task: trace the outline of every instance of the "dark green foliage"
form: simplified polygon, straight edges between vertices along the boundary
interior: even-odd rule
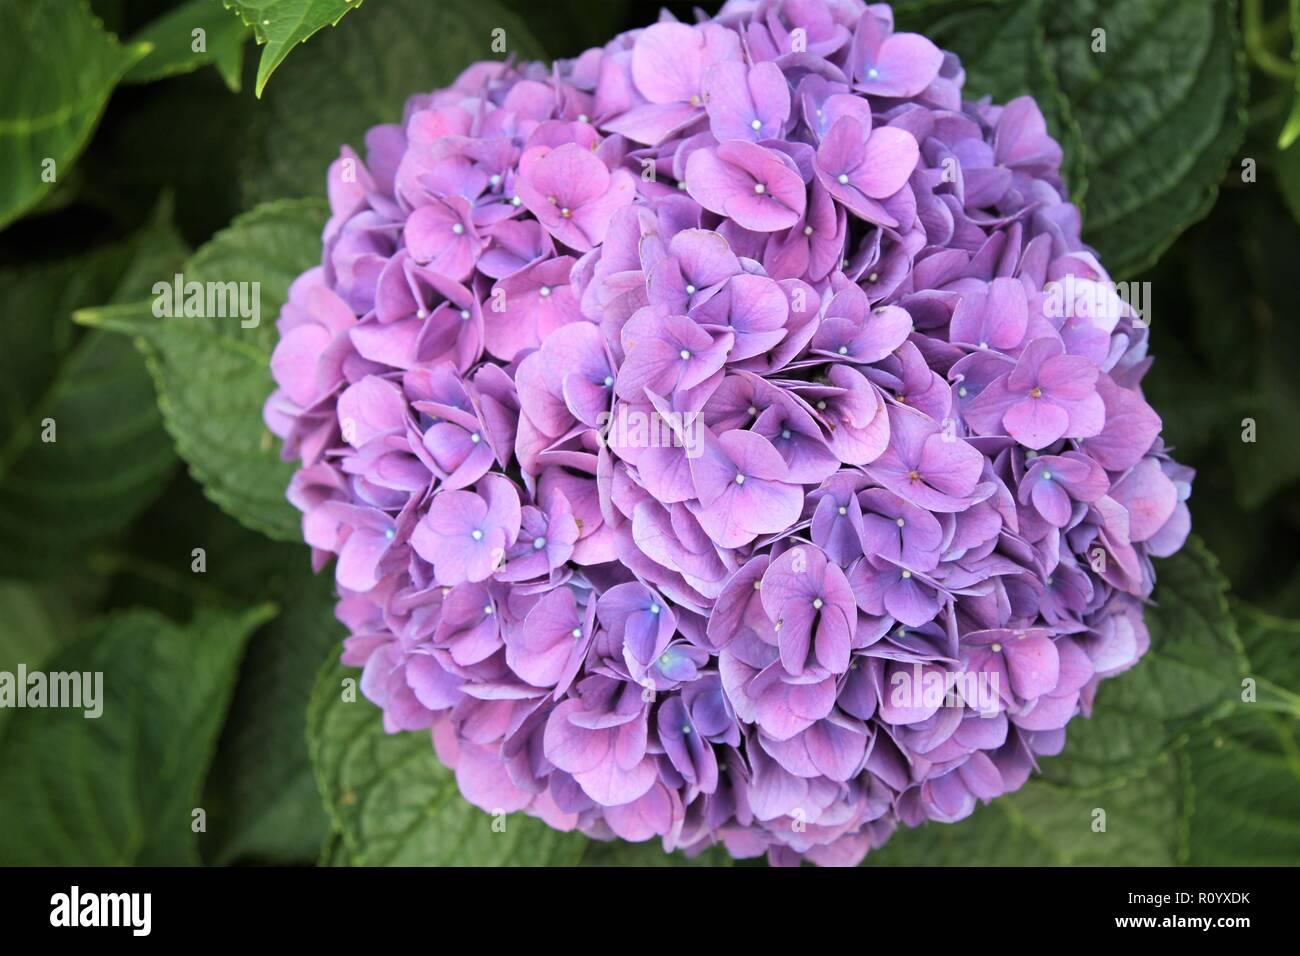
[[[335,620],[332,567],[315,576],[284,488],[292,471],[262,422],[277,315],[292,278],[319,260],[325,169],[344,143],[360,150],[368,126],[398,120],[406,96],[446,84],[474,59],[492,58],[489,31],[501,26],[516,57],[569,56],[656,17],[658,5],[631,0],[0,0],[0,590],[0,665],[104,672],[104,716],[90,721],[73,712],[0,710],[0,863],[649,865],[731,863],[717,848],[691,861],[648,844],[594,843],[516,814],[499,822],[464,803],[422,734],[388,735],[337,659],[344,630]],[[969,821],[899,833],[869,864],[1291,864],[1300,856],[1297,742],[1300,696],[1300,395],[1295,290],[1300,248],[1300,0],[1143,0],[898,0],[897,20],[962,55],[970,95],[1035,96],[1065,150],[1064,181],[1085,215],[1085,234],[1115,277],[1149,281],[1154,365],[1145,385],[1179,459],[1199,469],[1191,504],[1197,535],[1179,555],[1159,563],[1150,655],[1100,690],[1094,717],[1070,724],[1067,748],[1021,791],[978,810]],[[190,279],[261,282],[260,326],[155,317],[152,287],[180,270]],[[56,421],[57,441],[42,439],[46,419]],[[693,3],[667,4],[688,19]]]

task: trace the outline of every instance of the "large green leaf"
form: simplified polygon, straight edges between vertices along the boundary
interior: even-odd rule
[[[165,219],[170,206],[163,205],[157,222],[129,244],[39,269],[0,274],[0,303],[7,318],[0,328],[0,432],[6,436],[0,447],[0,574],[24,576],[61,574],[67,570],[70,555],[98,543],[130,523],[161,489],[175,465],[175,456],[161,422],[143,360],[123,340],[95,330],[76,339],[71,310],[96,301],[128,299],[142,294],[159,270],[170,271],[183,256],[183,247]]]
[[[151,23],[132,38],[133,43],[150,45],[150,52],[127,72],[122,81],[128,83],[145,83],[189,72],[209,63],[213,64],[231,90],[237,92],[240,88],[244,45],[249,29],[235,13],[223,7],[221,0],[189,0]],[[195,50],[195,30],[202,30],[203,49]]]
[[[1042,780],[1032,780],[1020,790],[977,809],[970,818],[955,824],[928,823],[912,830],[900,829],[882,849],[869,853],[866,865],[961,866],[1125,865],[1134,866],[1169,865],[1178,862],[1180,807],[1179,759],[1176,754],[1166,754],[1154,765],[1121,780],[1113,788],[1074,788],[1057,786]]]
[[[322,807],[306,745],[306,713],[320,666],[331,649],[338,650],[346,631],[333,617],[334,589],[331,573],[311,577],[306,570],[307,550],[298,548],[301,573],[295,575],[281,615],[258,631],[251,641],[210,778],[205,804],[209,807],[209,835],[202,841],[205,856],[219,863],[248,859],[264,862],[313,862],[330,828]]]
[[[237,13],[242,20],[253,29],[258,43],[264,47],[257,74],[256,93],[260,98],[270,76],[295,46],[304,42],[323,27],[337,24],[346,13],[360,6],[362,0],[223,0],[226,6]]]
[[[363,135],[373,124],[399,122],[407,98],[448,84],[474,60],[514,58],[533,59],[543,55],[521,20],[491,0],[457,3],[426,2],[422,0],[388,0],[368,6],[364,14],[350,19],[319,38],[286,65],[267,94],[246,160],[242,183],[249,205],[273,198],[324,194],[327,168],[345,143],[364,154]],[[505,30],[506,53],[492,51],[493,29]]]
[[[1237,604],[1234,610],[1249,663],[1248,671],[1262,686],[1260,698],[1274,708],[1300,718],[1300,620],[1280,617],[1250,606]]]
[[[1188,862],[1197,865],[1294,865],[1300,858],[1300,621],[1281,619],[1245,606],[1236,609],[1257,689],[1257,699],[1241,705],[1233,716],[1194,738],[1187,748]]]
[[[928,34],[961,56],[968,73],[967,94],[1005,99],[1025,92],[1034,95],[1066,153],[1064,174],[1076,202],[1090,183],[1084,238],[1098,249],[1111,274],[1125,278],[1152,262],[1186,227],[1210,210],[1219,181],[1243,134],[1245,85],[1237,35],[1235,0],[1079,0],[1075,2],[984,0],[904,0],[897,6],[901,24]],[[1104,31],[1105,52],[1094,52],[1098,30]]]
[[[14,575],[47,573],[67,560],[73,549],[110,536],[132,520],[163,486],[175,463],[175,454],[161,429],[150,382],[128,342],[94,331],[83,337],[61,366],[60,374],[40,403],[36,413],[43,416],[14,433],[0,468],[0,541],[0,569]],[[57,441],[41,441],[42,421],[50,419]]]
[[[112,89],[125,72],[150,50],[147,45],[135,44],[124,47],[103,30],[84,0],[5,0],[0,5],[0,129],[0,228],[37,203],[64,176],[93,131]]]
[[[302,586],[309,553],[301,543],[271,541],[238,523],[205,497],[202,490],[187,474],[178,471],[167,489],[150,506],[146,520],[137,522],[128,534],[98,549],[91,563],[111,576],[103,601],[107,610],[146,606],[178,619],[186,619],[197,605],[241,606],[268,601],[287,603]],[[194,571],[195,549],[203,549],[203,573]],[[314,671],[319,659],[308,668]]]
[[[47,589],[27,582],[0,580],[0,621],[4,622],[0,630],[0,672],[16,673],[20,663],[30,668],[39,667],[66,639],[67,628],[71,623],[71,615],[66,613],[66,603],[53,600]],[[15,711],[9,708],[0,708],[0,730]]]
[[[154,378],[165,423],[192,474],[214,502],[249,527],[285,541],[298,539],[299,516],[283,496],[294,467],[279,457],[279,446],[262,422],[262,407],[273,386],[268,363],[277,338],[274,322],[293,279],[320,261],[320,232],[326,217],[322,203],[311,201],[285,201],[268,204],[242,216],[195,253],[182,269],[183,281],[206,284],[259,283],[260,314],[256,326],[245,328],[241,317],[154,317],[153,302],[78,311],[77,321],[137,337]]]
[[[128,246],[109,246],[88,255],[43,265],[0,271],[0,308],[5,318],[0,324],[0,432],[6,445],[32,418],[32,407],[57,375],[59,364],[76,342],[77,328],[67,320],[75,309],[89,303],[110,300],[120,271],[131,257]]]
[[[460,797],[454,775],[437,762],[428,733],[385,734],[379,709],[362,697],[352,683],[352,700],[345,700],[344,679],[359,682],[359,673],[332,662],[321,670],[308,713],[308,740],[320,791],[352,862],[361,865],[571,865],[581,860],[587,841],[579,833],[563,834],[522,813],[498,818],[470,805]]]
[[[1053,4],[1044,20],[1049,61],[1081,129],[1089,180],[1098,186],[1090,192],[1084,239],[1096,246],[1112,275],[1125,278],[1155,260],[1188,225],[1205,215],[1213,204],[1219,182],[1243,135],[1245,84],[1233,0],[1080,0]],[[1095,29],[1105,29],[1106,53],[1092,53],[1092,36]]]
[[[197,862],[193,810],[198,809],[203,779],[230,697],[234,673],[248,635],[275,610],[265,604],[237,615],[205,611],[183,628],[151,613],[135,612],[109,618],[93,632],[55,655],[43,665],[50,672],[102,673],[102,715],[92,719],[73,709],[29,709],[17,711],[6,725],[0,743],[0,858],[9,865],[173,865]]]
[[[0,632],[0,671],[12,672],[20,661],[34,667],[60,644],[60,629],[52,609],[35,586],[18,581],[0,581],[0,619],[4,620],[5,626]],[[0,720],[13,711],[0,709]]]

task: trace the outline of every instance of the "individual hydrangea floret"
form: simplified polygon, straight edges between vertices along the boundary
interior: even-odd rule
[[[1059,172],[1062,154],[1030,97],[1002,105],[962,98],[962,64],[922,36],[895,30],[890,7],[851,0],[730,0],[715,18],[688,25],[668,18],[554,66],[491,62],[470,66],[450,88],[411,98],[401,123],[377,127],[332,165],[322,264],[295,280],[281,315],[266,420],[300,468],[289,490],[318,568],[337,555],[338,615],[351,632],[343,652],[391,732],[426,731],[468,800],[489,812],[527,812],[555,828],[697,852],[711,845],[778,863],[854,864],[902,825],[953,821],[1025,783],[1041,757],[1060,752],[1070,720],[1090,713],[1099,681],[1136,664],[1150,643],[1141,611],[1155,584],[1151,558],[1173,554],[1187,537],[1191,471],[1170,459],[1139,383],[1148,367],[1146,324],[1123,303],[1080,230]]]

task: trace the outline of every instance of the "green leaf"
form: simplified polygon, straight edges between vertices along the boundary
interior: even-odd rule
[[[189,0],[151,23],[132,38],[133,43],[150,45],[151,51],[123,76],[123,83],[146,83],[190,72],[210,63],[215,66],[231,91],[238,92],[240,88],[244,46],[249,30],[236,14],[222,6],[221,0]],[[195,51],[195,30],[203,30],[203,50]]]
[[[348,144],[364,154],[364,133],[374,124],[400,122],[404,103],[413,95],[449,85],[461,71],[476,60],[514,58],[533,59],[543,55],[522,22],[492,0],[446,3],[419,0],[389,0],[368,6],[364,15],[352,18],[315,41],[287,65],[267,95],[245,162],[242,185],[249,205],[273,198],[324,194],[328,164],[338,158],[341,145]],[[505,53],[492,50],[493,30],[505,30]]]
[[[1194,739],[1187,748],[1186,790],[1189,807],[1188,824],[1189,864],[1209,866],[1293,866],[1300,857],[1300,751],[1297,720],[1247,708]]]
[[[35,409],[36,418],[14,434],[0,463],[0,570],[13,575],[41,574],[60,567],[79,547],[107,538],[128,524],[162,488],[175,464],[175,455],[161,428],[149,380],[128,342],[98,332],[85,335],[65,360],[58,377]],[[43,441],[47,420],[56,441]]]
[[[1244,133],[1245,80],[1233,0],[1080,0],[1052,5],[1045,20],[1048,59],[1081,130],[1089,181],[1098,186],[1090,192],[1083,239],[1096,247],[1109,271],[1118,278],[1130,275],[1154,261],[1187,226],[1204,216],[1213,204],[1218,184]],[[1093,30],[1105,29],[1106,53],[1092,53]]]
[[[129,259],[129,247],[119,245],[102,249],[88,255],[49,264],[0,271],[0,309],[6,318],[0,325],[0,432],[6,445],[32,418],[32,407],[57,374],[59,364],[75,343],[78,329],[66,319],[81,305],[111,299],[118,274]]]
[[[1258,704],[1300,720],[1300,620],[1279,617],[1254,607],[1237,603],[1234,611],[1250,663],[1248,672],[1257,682]],[[1246,706],[1245,710],[1253,710],[1254,706]]]
[[[329,821],[321,805],[306,744],[306,712],[322,660],[341,645],[346,632],[333,616],[334,590],[331,573],[311,577],[306,571],[307,549],[298,548],[302,572],[296,576],[281,614],[252,637],[241,671],[241,675],[210,777],[205,805],[209,807],[209,834],[201,840],[206,857],[220,864],[242,859],[281,863],[314,861],[329,830]]]
[[[146,45],[121,46],[103,30],[84,0],[7,0],[0,6],[0,89],[5,91],[0,101],[0,229],[36,204],[67,171],[88,140],[112,90],[124,73],[150,50]]]
[[[972,4],[954,0],[904,0],[897,7],[900,23],[923,32],[961,56],[968,73],[967,93],[1006,99],[1026,92],[1034,95],[1066,153],[1063,174],[1077,203],[1090,183],[1083,238],[1098,248],[1109,272],[1125,278],[1152,263],[1183,230],[1210,210],[1224,169],[1243,137],[1246,82],[1238,38],[1235,0],[1079,0],[1072,2],[986,0]],[[1097,30],[1105,30],[1105,52],[1094,52]]]
[[[346,13],[360,6],[362,0],[223,0],[226,7],[236,12],[245,24],[253,28],[258,43],[264,47],[257,74],[256,95],[260,98],[270,76],[295,46],[304,42],[323,27],[336,25]]]
[[[180,454],[210,499],[247,526],[281,540],[299,540],[299,516],[284,495],[294,467],[279,457],[279,446],[262,422],[262,407],[273,387],[268,363],[277,338],[274,322],[293,279],[320,261],[320,233],[326,218],[323,204],[313,201],[285,201],[268,204],[235,219],[232,225],[198,250],[182,269],[183,282],[206,284],[250,283],[240,288],[258,297],[257,324],[246,329],[241,317],[155,317],[152,302],[79,311],[75,317],[81,323],[138,337],[153,375],[164,420]]]
[[[200,486],[184,473],[179,471],[166,491],[150,505],[148,522],[137,522],[128,535],[97,550],[91,555],[90,564],[112,576],[103,602],[107,610],[146,606],[181,620],[189,616],[197,605],[243,606],[268,601],[287,603],[283,598],[302,587],[309,555],[302,543],[274,542],[244,527],[206,498]],[[203,549],[204,571],[194,572],[195,549]],[[307,668],[314,674],[319,658]]]
[[[149,274],[172,266],[183,254],[183,247],[165,220],[170,207],[164,204],[157,222],[131,244],[43,268],[0,274],[0,303],[7,318],[0,331],[0,430],[7,436],[0,448],[0,573],[16,576],[65,574],[71,555],[104,540],[130,523],[162,488],[175,465],[175,455],[164,431],[143,360],[119,338],[94,331],[74,340],[77,329],[69,320],[72,310],[89,303],[140,294]]]
[[[354,865],[353,861],[341,834],[335,830],[330,832],[320,851],[317,862],[319,866],[338,867],[346,867]]]
[[[358,673],[332,661],[321,670],[308,712],[308,742],[321,795],[352,861],[359,865],[480,866],[503,865],[573,865],[582,857],[587,840],[577,833],[563,834],[522,813],[503,817],[483,812],[461,799],[454,775],[437,762],[428,733],[385,734],[380,710],[356,692]],[[352,679],[350,700],[345,700],[345,679]]]
[[[0,581],[0,619],[5,620],[5,628],[0,631],[0,671],[12,671],[20,661],[34,667],[59,645],[61,636],[54,614],[35,586],[15,581]],[[12,711],[0,709],[0,719]]]
[[[1152,767],[1119,781],[1111,788],[1064,788],[1040,779],[1031,780],[1018,792],[1000,797],[977,809],[971,817],[956,824],[927,823],[915,829],[899,829],[885,846],[868,854],[865,865],[958,866],[1084,866],[1117,865],[1140,866],[1170,865],[1178,861],[1181,805],[1178,755],[1165,753]],[[1094,829],[1104,819],[1105,830]]]
[[[0,857],[9,865],[175,865],[197,862],[192,812],[198,806],[202,781],[229,701],[234,675],[247,636],[275,610],[266,604],[238,615],[205,611],[183,628],[151,613],[135,612],[106,619],[95,631],[54,656],[45,665],[48,671],[102,674],[102,715],[88,720],[81,709],[27,709],[17,711],[6,725],[0,744]]]
[[[37,585],[15,581],[0,581],[0,620],[5,624],[0,630],[0,672],[16,673],[20,662],[30,668],[36,668],[66,640],[67,615],[59,613],[64,606],[50,599],[50,595]],[[0,708],[0,730],[15,711],[9,707]]]
[[[1188,825],[1189,863],[1196,865],[1293,865],[1300,856],[1300,621],[1279,618],[1243,605],[1235,609],[1251,664],[1250,672],[1257,682],[1258,700],[1240,705],[1236,714],[1193,739],[1188,747],[1185,780],[1189,810]]]

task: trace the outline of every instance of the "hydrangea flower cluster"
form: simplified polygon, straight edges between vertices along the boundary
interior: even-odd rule
[[[1086,245],[1058,173],[1062,156],[1033,100],[963,102],[961,63],[920,35],[895,31],[890,7],[851,0],[730,0],[716,18],[690,25],[667,19],[556,65],[476,63],[448,89],[410,99],[402,123],[370,130],[364,160],[346,148],[331,168],[323,263],[296,279],[281,316],[266,421],[301,465],[289,488],[318,568],[337,555],[338,615],[351,631],[344,653],[391,732],[425,730],[467,799],[488,811],[524,811],[558,828],[694,851],[719,842],[734,856],[851,865],[903,824],[956,820],[1027,781],[1039,757],[1059,752],[1070,719],[1089,712],[1099,681],[1135,664],[1149,646],[1141,609],[1154,584],[1151,558],[1175,552],[1187,536],[1191,472],[1170,459],[1139,383],[1149,365],[1146,329]]]

